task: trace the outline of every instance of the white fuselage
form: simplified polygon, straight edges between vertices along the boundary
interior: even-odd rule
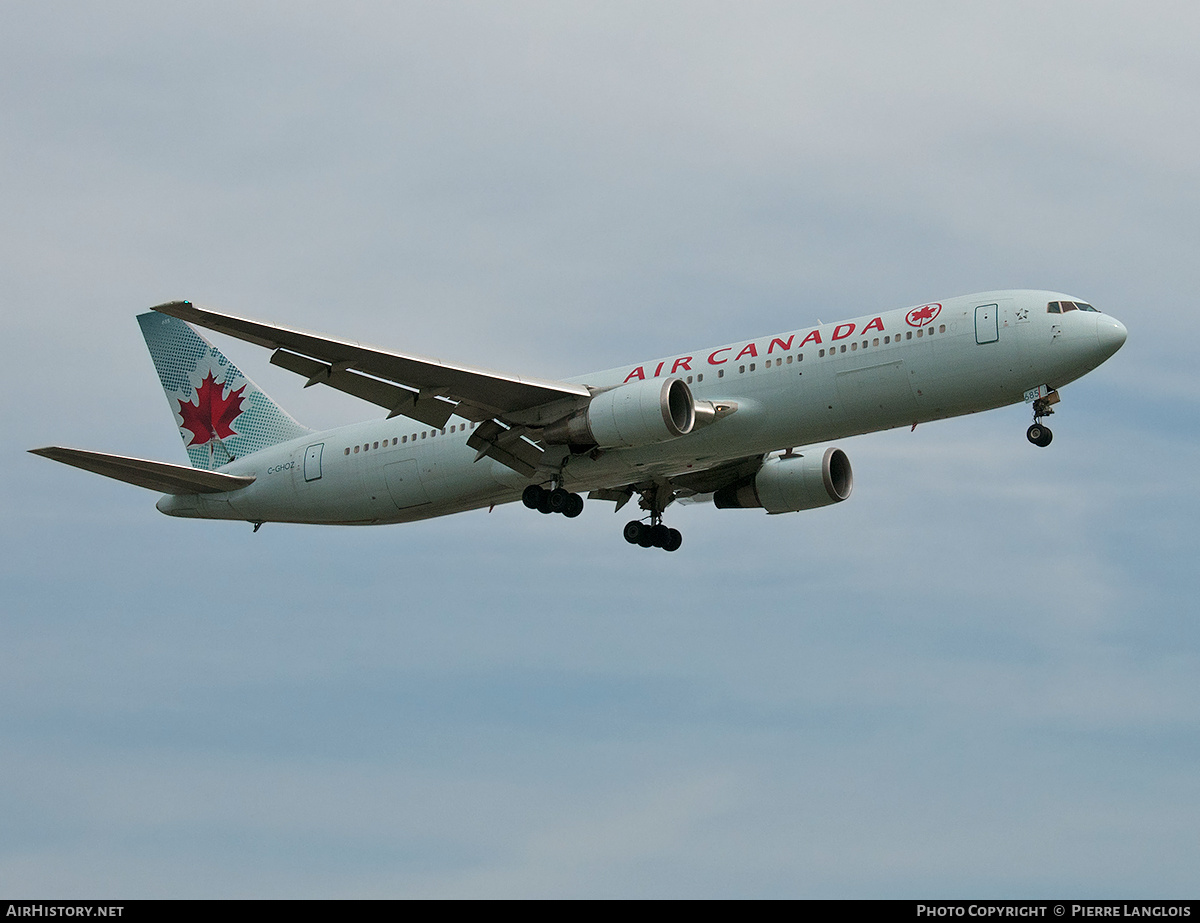
[[[1022,401],[1027,391],[1044,385],[1056,389],[1097,367],[1125,341],[1125,327],[1107,315],[1089,311],[1047,314],[1048,302],[1072,297],[1052,292],[1018,290],[957,297],[938,304],[898,310],[680,354],[571,379],[597,390],[654,377],[683,377],[697,400],[736,405],[736,409],[687,435],[654,445],[570,455],[563,448],[562,486],[581,492],[671,477],[753,455],[986,410]],[[162,497],[158,509],[173,516],[334,524],[378,524],[411,521],[517,500],[531,480],[465,445],[473,426],[456,416],[438,431],[403,417],[359,423],[303,437],[240,458],[219,470],[257,478],[249,487],[227,493]]]

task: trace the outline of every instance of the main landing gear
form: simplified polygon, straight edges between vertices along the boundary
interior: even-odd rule
[[[670,552],[678,550],[682,544],[681,532],[662,523],[663,508],[675,497],[669,487],[654,486],[637,490],[641,495],[639,506],[650,513],[650,523],[635,520],[627,523],[622,532],[626,541],[644,548],[657,547]],[[576,518],[584,509],[584,499],[578,494],[570,492],[560,486],[550,489],[533,483],[524,489],[521,500],[528,509],[535,509],[545,514],[560,513],[569,518]],[[618,505],[618,510],[631,495],[634,488],[629,488]]]
[[[1030,443],[1040,447],[1045,447],[1051,444],[1053,436],[1052,431],[1041,422],[1043,417],[1054,413],[1052,405],[1060,400],[1057,391],[1051,390],[1048,394],[1033,401],[1034,423],[1027,429],[1027,438]]]
[[[522,495],[522,501],[527,508],[534,509],[545,514],[560,513],[569,518],[575,518],[582,513],[584,506],[584,499],[578,494],[570,492],[559,486],[549,491],[537,484],[527,486]]]
[[[623,534],[626,541],[644,548],[657,547],[670,552],[678,550],[682,543],[682,535],[678,530],[665,526],[662,522],[662,512],[674,497],[673,492],[667,487],[657,485],[638,491],[641,495],[639,505],[650,513],[650,524],[635,520],[628,522],[624,528]]]
[[[682,543],[682,534],[674,528],[669,528],[660,522],[652,524],[646,524],[635,520],[626,524],[623,531],[624,538],[631,544],[636,544],[644,548],[658,547],[670,552],[678,550]]]

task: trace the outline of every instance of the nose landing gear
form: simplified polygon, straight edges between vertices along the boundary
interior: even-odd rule
[[[1043,417],[1054,413],[1053,404],[1058,403],[1060,399],[1056,390],[1049,390],[1046,394],[1033,400],[1034,423],[1027,430],[1027,438],[1029,442],[1040,447],[1046,447],[1051,443],[1053,435],[1050,429],[1041,422]]]

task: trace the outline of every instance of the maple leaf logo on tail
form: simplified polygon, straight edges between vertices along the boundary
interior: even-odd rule
[[[190,462],[193,467],[210,470],[266,448],[307,434],[311,430],[301,425],[265,394],[213,345],[187,324],[167,315],[152,311],[139,315],[138,321]]]
[[[214,439],[221,440],[238,434],[231,426],[242,412],[243,394],[247,385],[223,395],[223,386],[216,382],[210,370],[196,390],[195,403],[178,399],[179,413],[183,420],[179,428],[189,430],[192,435],[189,445],[203,445]]]

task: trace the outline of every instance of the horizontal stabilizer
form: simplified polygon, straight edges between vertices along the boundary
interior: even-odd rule
[[[167,463],[70,448],[53,446],[28,450],[33,454],[41,456],[141,487],[169,494],[219,493],[240,489],[254,482],[254,476],[238,476]]]

